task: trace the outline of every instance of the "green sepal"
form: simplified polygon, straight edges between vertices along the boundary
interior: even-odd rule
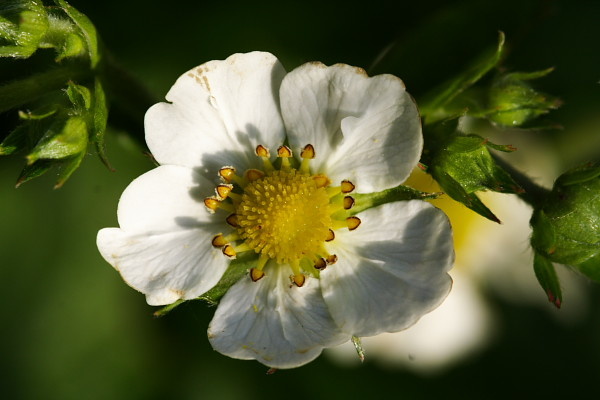
[[[23,184],[46,173],[53,165],[53,161],[49,160],[38,160],[32,164],[26,165],[20,174],[17,180],[16,184],[16,188],[20,187]]]
[[[26,58],[32,55],[37,49],[49,26],[47,13],[41,1],[29,0],[3,0],[0,4],[0,57]]]
[[[0,155],[10,155],[23,150],[27,148],[31,141],[30,138],[30,125],[25,123],[17,126],[0,144]]]
[[[229,289],[233,285],[241,278],[245,275],[247,275],[250,269],[256,265],[258,257],[254,252],[248,252],[239,256],[234,260],[231,261],[226,271],[220,281],[211,289],[199,297],[199,299],[203,300],[215,306],[221,298]]]
[[[70,177],[79,167],[85,156],[85,152],[82,152],[75,156],[62,161],[59,167],[58,179],[55,184],[54,189],[60,189],[64,184]]]
[[[67,88],[66,92],[69,99],[73,107],[72,114],[76,114],[80,115],[85,113],[91,108],[92,104],[92,93],[87,87],[69,82]]]
[[[39,159],[62,159],[78,155],[85,152],[88,144],[87,124],[85,118],[78,116],[74,116],[66,119],[65,121],[59,120],[54,123],[27,157],[28,164],[32,164]]]
[[[98,64],[100,60],[99,43],[97,32],[93,24],[88,17],[70,5],[64,0],[55,0],[55,2],[73,21],[80,29],[85,39],[87,49],[90,60],[91,68],[94,69]]]
[[[559,280],[556,273],[554,266],[550,260],[536,252],[534,253],[534,271],[537,279],[547,296],[549,301],[554,304],[558,308],[560,308],[562,303],[562,293]]]
[[[19,111],[19,117],[23,122],[13,129],[0,144],[0,155],[9,155],[25,151],[29,152],[39,141],[51,124],[51,117],[56,114],[58,110],[57,105],[53,105],[41,107],[32,111],[26,112]]]
[[[457,112],[456,107],[449,104],[459,95],[476,83],[499,63],[503,57],[504,51],[505,36],[503,32],[499,32],[498,43],[496,47],[491,51],[487,51],[477,59],[475,63],[464,72],[436,89],[429,95],[418,101],[421,114],[424,118],[426,124],[432,123],[446,119]]]
[[[186,300],[181,299],[177,301],[168,305],[162,307],[153,313],[153,316],[159,318],[164,316],[170,312],[178,306],[184,303]]]
[[[110,163],[106,154],[105,137],[108,115],[108,105],[103,86],[100,79],[96,77],[94,84],[94,99],[92,120],[93,132],[91,136],[92,140],[95,145],[98,156],[104,164],[109,170],[114,171]]]
[[[501,222],[480,200],[475,193],[488,190],[505,193],[522,193],[523,189],[514,181],[510,175],[495,162],[489,150],[492,149],[507,152],[514,151],[513,146],[497,145],[477,135],[464,135],[457,132],[458,118],[454,118],[450,120],[440,121],[427,127],[425,134],[426,145],[427,151],[423,153],[422,162],[428,166],[428,171],[448,195],[479,214],[495,222]]]
[[[511,127],[524,125],[536,118],[547,113],[551,110],[557,109],[562,103],[558,98],[536,91],[527,81],[540,78],[552,72],[554,68],[549,68],[544,70],[526,73],[522,72],[515,72],[502,74],[495,78],[488,93],[488,104],[489,110],[486,117],[498,125]]]
[[[352,193],[351,196],[355,199],[355,204],[349,211],[343,211],[344,216],[351,215],[355,215],[370,208],[392,202],[412,200],[423,200],[437,198],[441,193],[429,193],[420,191],[400,184],[399,186],[378,192],[370,193]]]
[[[567,172],[557,179],[552,190],[544,200],[540,207],[536,208],[531,220],[533,231],[531,242],[533,248],[551,261],[576,267],[575,268],[600,254],[600,163],[588,163]],[[581,272],[592,277],[597,277],[596,272],[590,271],[594,266],[594,262],[590,261]]]
[[[599,253],[580,264],[575,266],[578,271],[590,279],[600,284],[600,253]]]

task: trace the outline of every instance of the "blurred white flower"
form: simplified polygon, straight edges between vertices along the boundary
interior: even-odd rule
[[[395,202],[362,211],[357,217],[352,211],[355,201],[349,193],[355,189],[366,194],[402,184],[419,160],[422,144],[419,111],[399,79],[388,74],[369,78],[362,69],[340,64],[328,67],[318,63],[305,64],[288,74],[272,54],[253,52],[203,64],[180,77],[165,98],[170,102],[154,105],[146,115],[146,141],[160,166],[136,179],[123,193],[118,208],[119,227],[100,230],[97,241],[101,255],[120,272],[126,283],[145,294],[150,305],[161,305],[198,297],[216,284],[239,253],[253,254],[255,261],[247,276],[240,278],[224,295],[207,332],[214,349],[233,358],[255,359],[270,367],[289,368],[305,364],[319,355],[323,349],[347,341],[352,335],[363,336],[405,329],[439,304],[450,290],[451,280],[447,273],[453,262],[451,231],[444,213],[422,201]],[[269,156],[276,149],[277,161]],[[218,172],[222,182],[213,182]]]

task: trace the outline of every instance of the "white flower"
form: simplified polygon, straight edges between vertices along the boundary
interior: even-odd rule
[[[150,305],[165,305],[180,299],[194,299],[213,287],[222,277],[232,258],[245,251],[256,255],[256,265],[224,294],[207,332],[215,350],[234,358],[254,359],[274,368],[292,368],[306,363],[318,356],[323,349],[347,341],[352,335],[367,336],[406,329],[443,300],[452,282],[447,272],[453,261],[451,231],[444,213],[422,201],[393,202],[353,215],[354,199],[347,193],[379,191],[402,184],[418,161],[422,145],[420,120],[416,106],[399,79],[388,74],[368,78],[363,70],[340,64],[328,67],[318,63],[305,64],[288,74],[272,54],[256,52],[205,63],[181,76],[166,96],[169,103],[155,104],[146,115],[146,141],[160,166],[136,179],[123,193],[118,208],[119,227],[100,230],[97,240],[101,255],[120,272],[126,283],[145,294]],[[269,150],[277,153],[277,159],[271,158]]]

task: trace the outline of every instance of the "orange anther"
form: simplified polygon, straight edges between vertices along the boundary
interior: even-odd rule
[[[231,192],[233,188],[233,185],[229,184],[221,184],[216,187],[216,192],[218,196],[222,199],[224,199],[228,197]]]
[[[356,229],[357,228],[358,228],[361,223],[361,221],[358,217],[354,216],[346,218],[347,225],[349,230],[351,231]]]
[[[213,197],[209,197],[204,199],[204,203],[205,205],[211,213],[213,213],[219,208],[219,204],[220,202],[217,198]]]
[[[335,239],[335,234],[333,230],[331,229],[330,228],[325,239],[325,241],[329,242]]]
[[[343,199],[343,205],[344,209],[348,210],[352,208],[354,206],[355,202],[354,198],[350,196],[345,196]]]
[[[256,148],[256,155],[260,157],[269,157],[270,154],[268,149],[262,145],[259,144]]]
[[[255,181],[265,176],[264,172],[256,169],[249,169],[245,172],[245,176],[248,181]]]
[[[225,219],[227,223],[231,226],[238,229],[239,225],[237,214],[233,213],[235,214],[231,214]]]
[[[343,180],[341,183],[341,192],[344,193],[348,193],[352,192],[355,188],[355,186],[351,181],[347,180]]]
[[[319,174],[313,176],[313,180],[314,180],[316,185],[318,188],[325,187],[330,186],[328,185],[332,182],[331,181],[328,177],[324,175]]]
[[[315,262],[314,267],[319,270],[322,270],[326,268],[327,264],[326,260],[324,258],[320,258]]]
[[[250,271],[250,276],[253,282],[255,282],[264,277],[265,274],[264,273],[261,269],[255,268],[251,268]]]
[[[304,285],[306,278],[304,275],[299,273],[300,274],[295,274],[291,276],[290,277],[291,281],[298,287],[302,287]]]
[[[217,234],[212,240],[212,245],[215,247],[222,247],[228,244],[228,242],[227,242],[222,234]]]
[[[222,167],[219,171],[219,175],[228,183],[232,181],[236,171],[234,167]]]
[[[223,254],[224,254],[228,257],[234,259],[236,256],[236,252],[233,247],[229,244],[226,244],[222,249]]]
[[[290,148],[288,146],[282,145],[277,149],[277,153],[278,157],[284,158],[288,158],[292,157],[292,152]]]
[[[302,149],[301,154],[301,158],[306,159],[311,159],[315,158],[315,151],[314,147],[310,144],[308,144]]]

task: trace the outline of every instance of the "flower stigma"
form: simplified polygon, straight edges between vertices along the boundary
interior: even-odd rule
[[[324,244],[335,239],[335,230],[343,228],[354,230],[360,225],[360,219],[348,213],[355,203],[355,199],[348,195],[355,187],[352,182],[345,180],[338,186],[331,186],[331,180],[324,174],[312,174],[309,161],[315,157],[315,148],[309,144],[302,149],[299,162],[293,158],[292,150],[286,146],[280,146],[277,150],[278,163],[271,163],[269,149],[259,144],[255,154],[263,160],[263,169],[249,169],[240,177],[234,167],[227,166],[220,169],[219,174],[224,183],[215,188],[216,195],[205,199],[204,203],[211,213],[219,209],[229,212],[225,220],[233,229],[228,235],[218,234],[212,240],[212,245],[220,248],[225,255],[233,259],[241,252],[253,251],[259,256],[256,265],[248,274],[253,281],[257,281],[265,275],[264,268],[271,260],[280,265],[288,265],[292,271],[290,281],[298,287],[303,286],[307,275],[319,278],[319,271],[337,262],[337,256],[328,252]]]

